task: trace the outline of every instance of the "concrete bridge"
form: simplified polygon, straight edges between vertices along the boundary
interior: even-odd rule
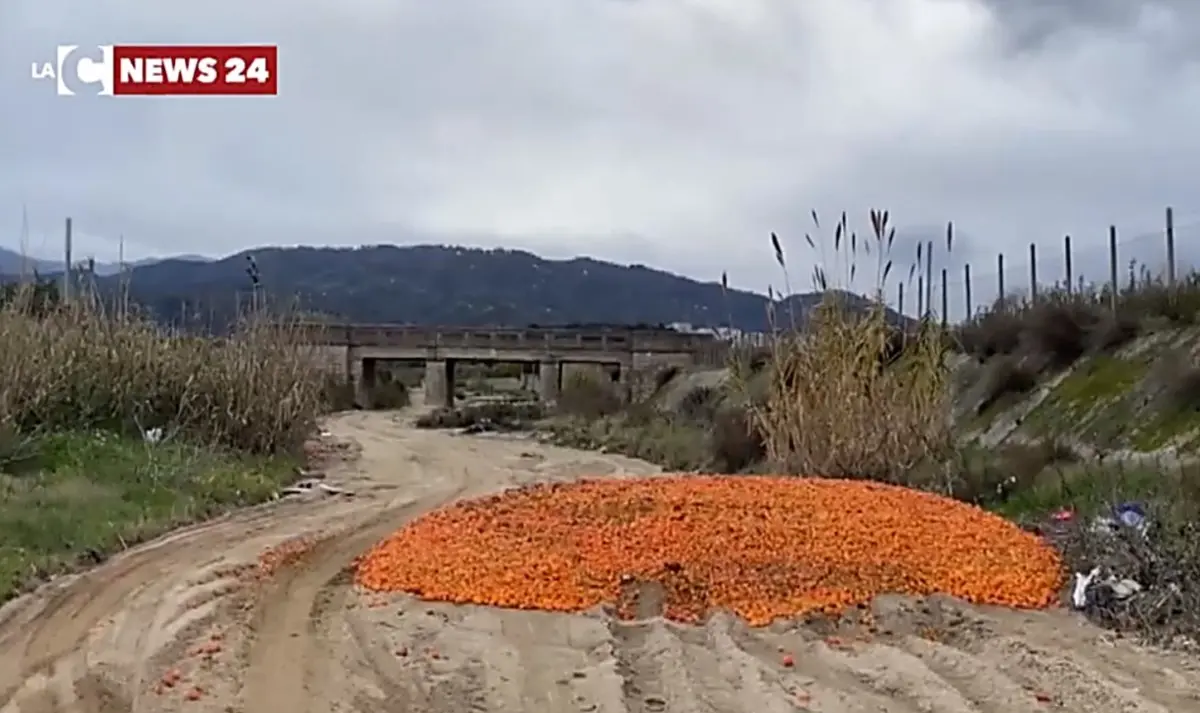
[[[696,362],[719,346],[713,335],[684,333],[666,329],[656,330],[614,328],[579,329],[564,328],[494,329],[384,325],[309,324],[300,325],[303,341],[317,349],[318,358],[354,382],[359,403],[366,404],[376,379],[376,364],[381,361],[422,362],[425,366],[424,388],[427,403],[452,406],[455,392],[454,369],[456,362],[526,363],[537,366],[539,396],[548,403],[556,400],[562,385],[562,364],[571,363],[610,365],[615,380],[624,380],[631,370],[652,364],[671,364],[685,366]]]

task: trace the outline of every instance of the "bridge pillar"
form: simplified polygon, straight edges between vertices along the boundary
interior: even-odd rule
[[[562,384],[562,370],[561,363],[557,361],[541,361],[539,365],[539,373],[538,396],[545,404],[553,404],[558,400]]]
[[[539,370],[537,362],[521,362],[521,383],[520,387],[523,391],[532,392],[537,392],[539,388]]]
[[[633,399],[632,381],[631,378],[633,371],[631,361],[614,363],[607,371],[613,387],[626,404],[632,403]]]
[[[449,360],[428,360],[425,365],[424,390],[426,404],[439,407],[453,408],[455,388],[454,381],[454,362]]]
[[[376,359],[360,359],[357,364],[358,368],[352,370],[355,390],[355,405],[362,409],[369,409],[374,406],[373,397],[373,392],[376,381]]]

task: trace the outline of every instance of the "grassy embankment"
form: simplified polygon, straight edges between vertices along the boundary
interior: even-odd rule
[[[270,329],[263,315],[250,315],[229,339],[219,340],[173,333],[125,309],[107,310],[88,297],[63,305],[51,285],[6,288],[0,308],[0,519],[0,602],[53,575],[102,560],[111,554],[177,526],[267,499],[296,475],[305,440],[313,433],[318,416],[346,393],[344,388],[332,388],[288,330]],[[143,434],[162,433],[157,443]]]

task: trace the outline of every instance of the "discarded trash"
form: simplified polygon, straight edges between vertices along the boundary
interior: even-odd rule
[[[157,443],[162,440],[164,432],[161,427],[156,427],[143,431],[143,440],[147,443]]]
[[[1141,505],[1134,503],[1122,503],[1114,508],[1114,514],[1116,518],[1122,525],[1138,530],[1144,534],[1148,524],[1147,517],[1145,512]]]
[[[1092,604],[1115,600],[1124,600],[1142,591],[1142,585],[1136,581],[1128,578],[1118,579],[1111,575],[1097,582],[1097,578],[1101,567],[1096,567],[1086,574],[1078,573],[1074,574],[1074,585],[1072,593],[1072,604],[1077,609],[1082,609]]]
[[[1146,536],[1149,525],[1149,520],[1142,506],[1136,503],[1121,503],[1113,508],[1111,514],[1098,516],[1092,523],[1092,531],[1101,534],[1115,534],[1123,528],[1128,528],[1137,531],[1140,535]]]
[[[1074,576],[1074,585],[1072,593],[1072,603],[1076,608],[1081,609],[1087,605],[1087,591],[1092,582],[1099,573],[1100,568],[1095,566],[1088,574],[1076,573]]]
[[[1143,586],[1137,582],[1128,578],[1119,580],[1108,580],[1103,584],[1110,588],[1114,596],[1118,599],[1125,599],[1141,591]]]
[[[295,496],[310,495],[314,493],[320,493],[332,495],[348,496],[352,496],[353,492],[334,486],[327,484],[316,479],[308,479],[299,481],[293,485],[279,491],[279,496]]]
[[[459,435],[476,435],[484,433],[493,432],[499,430],[498,425],[488,418],[480,418],[477,422],[460,429]]]
[[[1057,522],[1065,522],[1073,520],[1075,516],[1074,512],[1068,509],[1062,509],[1052,514],[1052,519]]]

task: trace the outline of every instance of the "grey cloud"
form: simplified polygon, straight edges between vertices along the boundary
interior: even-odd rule
[[[955,221],[959,245],[945,267],[957,275],[968,261],[984,281],[999,251],[1022,256],[1031,240],[1045,246],[1048,261],[1063,233],[1075,236],[1080,256],[1100,252],[1109,223],[1132,235],[1158,229],[1165,205],[1177,206],[1181,225],[1200,215],[1192,179],[1200,154],[1200,72],[1191,58],[1199,11],[1193,2],[939,0],[639,0],[464,0],[454,3],[355,0],[339,3],[214,0],[203,7],[136,0],[100,5],[79,0],[10,0],[0,6],[0,227],[0,237],[17,230],[22,202],[29,206],[35,244],[52,244],[70,213],[99,259],[113,259],[120,235],[134,252],[223,254],[256,244],[326,244],[444,242],[520,247],[560,257],[578,254],[646,264],[757,289],[781,283],[766,240],[776,230],[795,254],[794,274],[806,277],[815,258],[801,247],[812,208],[828,220],[845,210],[862,233],[869,207],[890,208],[898,229],[897,259],[907,262],[915,244]],[[281,54],[281,95],[266,100],[65,100],[27,78],[28,66],[65,42],[278,42]]]
[[[1193,39],[1200,34],[1200,26],[1196,22],[1200,17],[1200,7],[1188,0],[1157,0],[1137,2],[1122,0],[982,0],[1002,25],[1006,39],[1017,52],[1048,50],[1054,43],[1094,33],[1134,36],[1141,32],[1161,30],[1167,25],[1178,33],[1175,37]],[[1194,57],[1194,46],[1190,50]]]

